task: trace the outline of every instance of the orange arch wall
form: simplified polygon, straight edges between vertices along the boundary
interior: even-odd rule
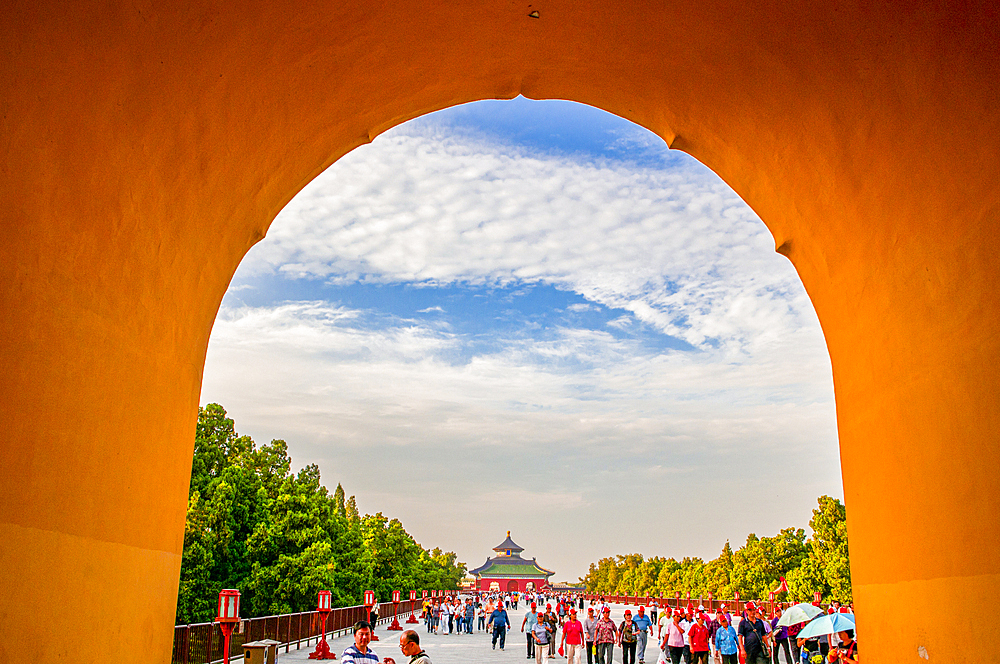
[[[755,208],[801,276],[823,325],[833,364],[855,591],[867,662],[984,661],[987,628],[971,607],[994,601],[1000,589],[1000,453],[998,209],[1000,205],[1000,82],[997,3],[682,0],[660,3],[595,0],[400,0],[376,3],[188,0],[184,2],[10,0],[0,17],[0,312],[0,416],[3,451],[0,480],[0,662],[169,659],[187,487],[203,362],[215,313],[236,265],[291,196],[338,157],[393,125],[442,107],[483,98],[563,98],[591,104],[643,125],[712,168]],[[62,606],[70,615],[53,621],[53,608]]]

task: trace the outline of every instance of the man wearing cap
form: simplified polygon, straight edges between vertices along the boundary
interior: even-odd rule
[[[556,636],[559,626],[559,621],[557,615],[552,609],[551,603],[546,603],[546,611],[542,618],[543,621],[549,629],[551,637],[548,643],[548,654],[549,658],[555,658],[555,650]]]
[[[668,606],[664,606],[663,611],[659,618],[657,625],[658,625],[658,630],[657,635],[658,641],[662,641],[669,628],[669,626],[672,622],[672,612]]]
[[[562,627],[562,642],[561,647],[565,646],[566,657],[568,658],[568,664],[581,664],[581,652],[584,646],[584,630],[583,626],[577,618],[577,610],[575,606],[571,606],[569,610],[569,617]]]
[[[766,652],[766,643],[767,635],[763,621],[759,618],[756,604],[751,601],[746,604],[746,618],[740,622],[738,629],[740,652],[745,659],[746,664],[768,664],[768,658]]]
[[[534,651],[535,640],[533,634],[533,627],[538,623],[537,602],[532,602],[530,606],[530,610],[525,616],[522,622],[521,630],[523,634],[527,630],[527,659],[531,659],[535,656]]]
[[[492,625],[493,634],[492,641],[492,646],[495,651],[497,642],[499,638],[500,650],[504,651],[506,630],[510,628],[509,618],[501,600],[497,605],[497,608],[491,613],[487,626],[488,631]]]
[[[617,629],[614,623],[610,618],[610,608],[604,607],[602,611],[602,615],[595,627],[595,641],[598,664],[612,664],[613,660],[614,647],[617,640]]]
[[[633,619],[637,637],[636,657],[639,664],[644,664],[648,636],[652,634],[652,625],[655,623],[651,617],[646,616],[644,607],[640,605],[637,610],[637,614]]]
[[[586,642],[587,664],[594,664],[593,660],[595,644],[595,635],[597,620],[595,616],[595,610],[593,606],[587,608],[587,617],[583,624],[586,637]]]
[[[380,658],[368,646],[371,640],[372,633],[371,626],[367,621],[362,620],[355,623],[353,628],[354,634],[354,643],[343,652],[341,659],[341,664],[379,664]]]
[[[683,659],[686,664],[691,664],[692,659],[691,654],[690,629],[694,623],[693,616],[693,605],[689,605],[687,610],[681,610],[681,616],[680,625],[684,631],[683,636],[684,645],[683,646]]]

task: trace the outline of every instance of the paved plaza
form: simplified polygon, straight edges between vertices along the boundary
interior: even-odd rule
[[[508,611],[513,630],[509,634],[504,651],[491,649],[492,634],[482,631],[476,631],[471,635],[466,634],[436,635],[427,633],[423,622],[417,625],[403,625],[414,629],[420,634],[420,644],[427,652],[434,664],[465,664],[469,663],[500,664],[520,664],[528,661],[526,657],[526,635],[521,633],[520,628],[526,609],[522,602],[517,610]],[[370,645],[380,658],[392,657],[398,664],[405,664],[410,659],[402,655],[398,645],[400,632],[388,632],[383,624],[375,631],[381,640]],[[315,648],[311,647],[279,655],[280,662],[308,661],[308,654]],[[332,651],[336,653],[339,660],[345,648],[354,642],[351,635],[329,641]],[[646,653],[646,664],[655,664],[659,652],[654,639],[650,640]],[[612,618],[618,625],[623,619],[624,605],[612,605]],[[616,648],[614,662],[621,663],[621,650]],[[566,661],[557,655],[552,662]]]

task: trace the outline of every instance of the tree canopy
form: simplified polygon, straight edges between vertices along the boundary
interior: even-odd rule
[[[392,590],[457,589],[466,569],[454,553],[423,549],[406,531],[400,521],[378,514],[360,516],[354,495],[347,498],[340,483],[332,496],[321,483],[319,467],[312,463],[293,474],[285,440],[274,440],[258,447],[249,436],[240,436],[221,405],[211,404],[199,409],[176,616],[177,624],[209,621],[214,618],[218,593],[223,588],[238,588],[241,593],[241,613],[248,617],[315,609],[318,590],[331,590],[335,607],[361,604],[365,590],[372,589],[380,600],[389,599]]]
[[[744,546],[734,552],[727,540],[718,558],[706,562],[699,558],[684,557],[680,562],[672,558],[653,557],[646,559],[640,554],[620,555],[591,563],[588,573],[580,579],[590,592],[601,594],[672,597],[678,592],[695,597],[733,598],[737,591],[742,599],[767,599],[770,592],[777,589],[783,576],[789,587],[787,595],[778,595],[779,601],[811,601],[816,591],[826,599],[846,603],[851,601],[851,584],[845,507],[839,500],[822,495],[809,523],[812,534],[808,539],[803,529],[787,528],[772,537],[759,537],[751,532]]]

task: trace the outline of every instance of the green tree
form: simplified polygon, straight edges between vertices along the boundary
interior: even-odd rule
[[[313,609],[319,589],[331,590],[335,607],[360,603],[366,588],[373,588],[385,599],[390,591],[426,588],[457,589],[466,567],[451,552],[427,551],[414,541],[399,521],[378,514],[361,518],[353,495],[347,502],[340,484],[332,497],[321,483],[320,470],[313,463],[292,474],[286,441],[275,440],[258,448],[248,436],[240,436],[220,405],[210,404],[199,410],[177,606],[177,622],[201,622],[213,619],[218,591],[224,587],[241,588],[244,616]]]
[[[655,557],[646,560],[638,553],[605,558],[590,564],[587,574],[579,579],[591,593],[601,594],[655,595],[661,597],[691,594],[692,598],[713,595],[719,598],[732,598],[737,591],[744,598],[766,599],[779,585],[781,577],[785,577],[789,586],[789,599],[802,601],[811,599],[814,592],[821,592],[825,598],[845,603],[852,601],[845,507],[839,500],[822,496],[809,524],[814,534],[807,540],[804,529],[785,528],[773,537],[760,537],[750,533],[744,546],[734,552],[727,541],[718,557],[706,563],[701,558],[685,557],[680,561]]]
[[[335,511],[338,516],[346,517],[347,514],[345,500],[345,493],[342,485],[338,482],[334,495],[334,499]]]
[[[353,527],[356,527],[360,525],[360,515],[357,506],[355,497],[352,495],[347,502],[346,507],[346,511],[348,523]]]

